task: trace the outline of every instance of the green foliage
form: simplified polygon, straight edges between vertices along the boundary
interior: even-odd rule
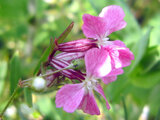
[[[3,91],[5,80],[5,78],[7,74],[7,62],[5,61],[0,61],[0,97]]]
[[[20,81],[21,71],[20,64],[19,55],[18,51],[16,51],[11,60],[10,63],[9,70],[10,68],[10,94],[12,94],[17,86],[18,84],[19,79]]]
[[[32,100],[32,93],[30,89],[28,88],[24,88],[24,93],[25,101],[29,107],[32,107],[32,103],[33,105]]]

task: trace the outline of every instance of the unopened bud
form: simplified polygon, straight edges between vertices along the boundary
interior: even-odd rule
[[[91,39],[79,39],[81,40],[76,40],[64,43],[58,44],[58,50],[64,52],[85,52],[90,49],[93,48],[97,47],[97,42],[96,44],[97,40]]]
[[[35,91],[43,91],[46,87],[46,80],[41,77],[37,77],[33,79],[32,86]]]

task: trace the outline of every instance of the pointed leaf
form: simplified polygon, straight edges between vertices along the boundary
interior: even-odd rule
[[[7,74],[7,62],[5,61],[0,61],[0,97],[3,90],[5,79],[5,78]]]
[[[21,75],[20,76],[21,72],[20,67],[20,62],[19,55],[18,51],[16,51],[11,60],[10,63],[9,70],[10,68],[10,94],[12,94],[13,93],[15,88],[16,88]]]
[[[34,75],[38,72],[42,63],[42,62],[46,61],[46,60],[51,52],[52,52],[55,47],[55,45],[52,40],[50,45],[45,51],[41,57],[34,71]],[[74,24],[73,21],[66,29],[58,38],[58,40],[57,38],[58,43],[62,43],[63,41],[68,35],[72,29]]]
[[[28,88],[24,88],[24,93],[25,101],[29,107],[32,107],[32,93],[30,89]]]
[[[151,30],[151,29],[150,27],[144,36],[142,36],[141,41],[140,39],[134,47],[133,50],[132,50],[135,57],[135,59],[131,65],[131,67],[129,71],[130,72],[132,72],[134,69],[136,67],[143,57],[148,47],[150,34]]]

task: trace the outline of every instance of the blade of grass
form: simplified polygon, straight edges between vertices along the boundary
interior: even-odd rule
[[[3,91],[5,80],[5,78],[7,74],[7,62],[5,61],[0,61],[0,97]]]
[[[18,51],[16,51],[12,58],[10,62],[10,67],[9,65],[10,69],[10,96],[12,94],[17,86],[18,82],[20,78],[20,70],[21,72],[20,67],[20,62],[19,55]]]
[[[127,109],[124,96],[122,96],[122,101],[124,112],[125,120],[128,120],[128,116]]]
[[[25,101],[29,107],[32,107],[32,94],[30,89],[28,88],[24,88],[24,93]]]

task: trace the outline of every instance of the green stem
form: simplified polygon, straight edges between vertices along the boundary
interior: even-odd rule
[[[47,74],[40,75],[40,77],[44,77],[50,75],[57,73],[63,70],[72,69],[74,67],[72,66],[68,66],[68,67],[57,70]]]
[[[156,116],[155,120],[159,120],[160,118],[160,107]]]
[[[73,66],[73,64],[70,65],[64,68],[54,71],[50,73],[40,75],[37,77],[43,77],[51,75],[59,72],[63,70],[71,69],[75,68]],[[27,86],[28,87],[30,83],[35,77],[30,78],[25,80],[20,81],[22,80],[19,81],[19,86],[22,87]]]
[[[125,120],[128,120],[127,108],[126,105],[125,100],[123,95],[122,98],[122,102],[124,110]]]
[[[6,110],[12,101],[13,101],[16,94],[19,88],[19,86],[17,86],[12,95],[9,99],[9,100],[5,107],[0,114],[0,115],[1,120]]]

